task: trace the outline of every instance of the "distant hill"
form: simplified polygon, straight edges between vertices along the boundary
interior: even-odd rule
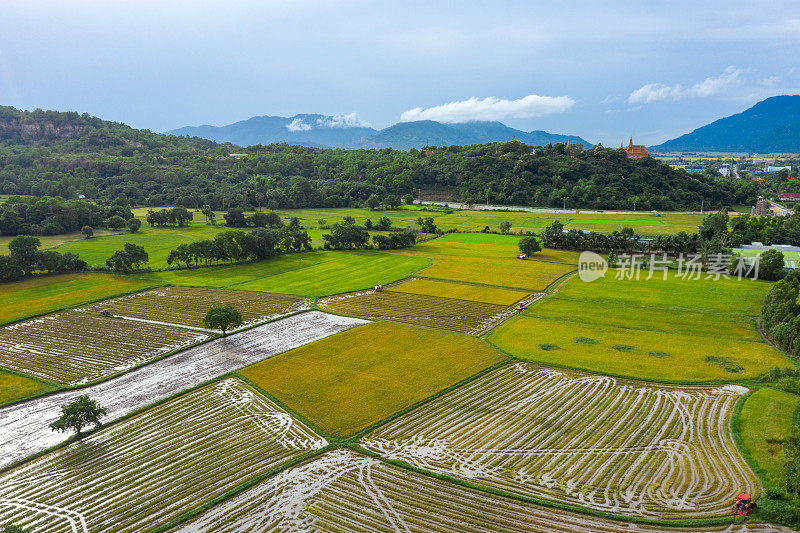
[[[169,134],[203,138],[218,142],[229,142],[243,146],[285,142],[291,144],[320,147],[363,148],[391,148],[405,150],[427,146],[472,145],[489,142],[508,141],[515,139],[527,144],[536,146],[560,142],[581,143],[587,148],[594,146],[580,137],[554,134],[542,131],[527,132],[511,128],[499,122],[480,121],[457,124],[445,124],[433,121],[422,121],[399,123],[379,131],[369,127],[357,125],[341,116],[330,116],[311,114],[301,114],[291,117],[261,116],[220,127],[211,126],[187,127],[171,130]]]
[[[195,136],[219,142],[229,142],[242,146],[278,143],[284,142],[297,145],[323,147],[346,147],[377,132],[374,128],[363,126],[348,120],[346,116],[330,116],[315,114],[299,114],[292,117],[268,116],[258,116],[221,127],[206,125],[195,127],[187,126],[166,133],[177,135]]]
[[[445,124],[433,121],[416,121],[396,124],[378,132],[359,144],[363,147],[392,148],[404,150],[426,146],[468,145],[515,140],[534,146],[568,142],[572,144],[581,143],[588,149],[594,145],[580,137],[556,134],[540,131],[527,132],[515,129],[495,121],[478,121],[455,124]]]
[[[741,113],[720,119],[677,138],[649,148],[653,152],[777,152],[800,153],[800,95],[784,95],[767,98]]]

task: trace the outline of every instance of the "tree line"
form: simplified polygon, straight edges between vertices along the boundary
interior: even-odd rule
[[[12,196],[0,205],[0,235],[12,236],[21,235],[55,235],[77,231],[87,226],[93,228],[106,227],[110,229],[120,229],[126,226],[128,221],[135,218],[128,206],[116,204],[105,206],[92,202],[77,199],[67,200],[51,197]]]
[[[52,250],[40,251],[41,240],[34,236],[20,235],[11,240],[8,245],[9,255],[0,255],[0,280],[10,280],[32,275],[35,272],[53,273],[58,272],[73,272],[86,270],[89,266],[75,254],[71,253],[62,254]]]

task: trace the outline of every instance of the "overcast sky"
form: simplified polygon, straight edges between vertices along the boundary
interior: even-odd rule
[[[614,146],[630,136],[649,145],[677,136],[717,118],[737,112],[770,95],[800,93],[800,4],[797,0],[588,2],[484,1],[384,1],[240,0],[211,1],[141,0],[2,0],[0,7],[0,104],[29,109],[74,110],[156,131],[201,124],[223,125],[256,115],[343,114],[349,123],[365,122],[379,129],[402,120],[499,120],[514,127],[580,135],[590,141]]]

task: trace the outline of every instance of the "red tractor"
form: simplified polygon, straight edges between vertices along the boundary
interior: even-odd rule
[[[736,515],[747,516],[753,510],[757,507],[756,503],[752,501],[751,496],[747,494],[740,494],[737,501],[734,504],[732,510],[733,514]]]

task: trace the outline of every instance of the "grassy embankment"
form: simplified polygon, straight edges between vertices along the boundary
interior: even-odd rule
[[[739,420],[739,427],[741,439],[758,467],[763,470],[774,485],[782,487],[785,485],[785,466],[786,460],[783,443],[791,433],[794,414],[800,405],[800,397],[788,393],[767,388],[762,388],[757,390],[748,397],[742,407]]]

